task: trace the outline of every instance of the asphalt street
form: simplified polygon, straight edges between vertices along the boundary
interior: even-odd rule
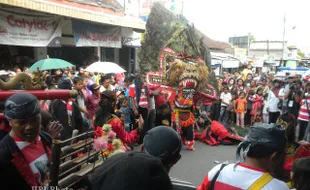
[[[235,161],[235,156],[236,146],[231,145],[231,146],[227,145],[219,146],[209,146],[200,142],[196,142],[195,147],[196,151],[188,151],[184,145],[183,149],[181,153],[182,157],[180,161],[171,169],[170,176],[173,177],[178,178],[182,180],[190,182],[197,186],[200,185],[207,172],[211,169],[216,165],[215,161],[221,162],[229,161],[230,163]]]

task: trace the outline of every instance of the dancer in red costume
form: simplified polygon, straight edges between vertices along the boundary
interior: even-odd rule
[[[183,53],[179,54],[175,53],[172,49],[164,48],[161,53],[160,58],[161,63],[160,64],[161,72],[150,72],[147,76],[147,83],[149,88],[160,88],[160,94],[164,94],[169,103],[170,103],[173,110],[172,115],[172,126],[182,137],[184,146],[185,144],[189,150],[194,150],[194,129],[195,119],[193,111],[194,102],[198,100],[211,103],[216,99],[216,91],[213,86],[208,83],[209,72],[205,62],[201,58]]]
[[[137,142],[140,136],[140,128],[137,129],[130,132],[130,133],[126,132],[120,119],[115,115],[114,114],[114,109],[116,102],[116,96],[114,92],[110,91],[105,91],[101,93],[101,99],[99,103],[100,108],[99,108],[94,119],[94,125],[96,128],[100,128],[105,124],[110,124],[114,133],[116,133],[117,138],[121,140],[124,144],[129,144]],[[143,126],[142,122],[138,125]],[[95,131],[101,131],[99,130],[95,129],[97,130]]]

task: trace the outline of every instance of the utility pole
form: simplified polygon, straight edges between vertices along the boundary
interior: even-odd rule
[[[247,56],[251,55],[250,54],[250,37],[251,33],[248,33],[248,38],[247,51]]]
[[[269,43],[269,39],[267,39],[267,52],[268,58],[269,60],[270,52]]]
[[[286,23],[286,13],[284,16],[284,20],[283,35],[282,50],[282,60],[284,60],[285,45],[285,37]]]
[[[181,4],[182,2],[181,7],[182,5],[181,10],[181,15],[184,16],[184,0],[182,0]]]

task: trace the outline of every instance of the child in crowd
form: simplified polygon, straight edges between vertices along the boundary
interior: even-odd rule
[[[228,108],[229,114],[229,123],[235,123],[235,115],[236,117],[235,112],[235,105],[237,97],[237,96],[236,92],[232,92],[232,100]]]
[[[131,126],[130,128],[131,123],[130,110],[127,98],[120,98],[118,103],[119,103],[120,110],[124,115],[124,122],[125,130],[128,132],[132,131],[131,130]]]
[[[85,85],[84,80],[83,78],[78,76],[73,79],[73,84],[76,91],[77,89],[78,94],[77,99],[76,97],[78,105],[83,117],[84,117],[89,114],[88,113],[88,112],[85,105],[85,98],[83,93],[82,90]]]
[[[241,127],[244,128],[244,116],[246,112],[247,104],[246,96],[245,92],[241,92],[239,95],[239,98],[236,100],[235,105],[235,110],[237,118],[236,125],[239,126],[240,126],[241,123]]]
[[[221,103],[221,108],[219,121],[225,123],[227,122],[228,116],[228,109],[227,109],[230,104],[232,100],[232,97],[230,91],[229,93],[229,88],[227,86],[223,86],[223,92],[222,92],[220,97]]]
[[[124,113],[120,111],[116,111],[115,114],[121,121],[123,125],[125,130],[126,130],[125,124],[125,120]]]
[[[260,118],[261,118],[262,108],[264,99],[263,96],[263,90],[262,88],[258,88],[255,95],[254,94],[252,101],[253,99],[252,103],[253,101],[252,105],[252,109],[250,113],[251,115],[251,125],[252,125],[256,122],[261,122],[257,119]]]
[[[267,99],[268,97],[268,93],[264,95],[263,112],[262,110],[263,118],[263,123],[269,123],[269,112],[267,111],[268,103]]]
[[[248,93],[247,97],[246,95],[247,105],[245,117],[245,124],[246,126],[250,126],[251,124],[251,113],[252,109],[253,97],[255,93],[254,91],[250,90]]]

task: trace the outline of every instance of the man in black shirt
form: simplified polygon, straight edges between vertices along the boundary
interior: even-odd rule
[[[300,103],[299,105],[301,95],[302,93],[300,86],[301,86],[301,81],[296,81],[290,85],[289,90],[287,96],[287,112],[293,114],[295,116],[295,120],[298,116],[299,111],[300,107]]]

